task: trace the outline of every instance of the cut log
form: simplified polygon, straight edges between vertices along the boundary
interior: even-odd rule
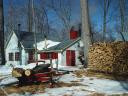
[[[28,76],[32,75],[32,70],[31,69],[27,69],[26,71],[25,69],[25,76]]]
[[[38,65],[32,69],[29,69],[25,70],[25,76],[31,76],[29,75],[40,73],[49,72],[49,68],[47,68],[51,65],[49,64],[40,64],[42,65]]]
[[[21,68],[13,68],[12,72],[12,76],[15,77],[21,77],[25,74],[24,73],[25,70]]]

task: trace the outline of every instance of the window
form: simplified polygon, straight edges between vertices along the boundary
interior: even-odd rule
[[[13,61],[13,56],[14,58],[13,54],[14,53],[9,53],[9,61]]]
[[[29,61],[33,61],[34,59],[34,53],[35,52],[31,51],[29,53]]]
[[[58,59],[58,53],[52,52],[52,59]]]
[[[40,58],[43,59],[50,59],[50,54],[51,56],[51,58],[54,59],[58,59],[58,53],[53,52],[49,53],[45,52],[41,52],[43,53],[40,53]]]
[[[15,61],[19,61],[20,59],[20,54],[21,53],[17,52],[15,54]]]
[[[40,58],[43,59],[48,59],[48,54],[46,52],[42,52],[40,55]]]

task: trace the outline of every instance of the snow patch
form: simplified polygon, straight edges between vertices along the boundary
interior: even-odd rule
[[[0,85],[5,85],[13,83],[18,82],[18,79],[10,76],[11,77],[6,78],[2,80],[1,79]]]
[[[51,89],[49,88],[45,90],[45,93],[39,94],[41,93],[32,95],[33,96],[61,96],[66,95],[67,96],[67,95],[71,96],[69,95],[74,96],[83,96],[87,95],[92,94],[93,91],[86,88],[87,87],[81,86],[71,86],[73,87],[68,87],[54,88]]]
[[[82,82],[79,82],[84,85],[84,84],[88,85],[88,88],[94,88],[92,89],[96,90],[96,92],[108,94],[113,94],[113,93],[117,94],[128,93],[128,86],[127,87],[127,89],[123,87],[125,86],[122,85],[123,82],[123,84],[128,85],[128,84],[128,83],[124,81],[120,82],[119,81],[104,79],[99,79],[93,78],[91,81],[89,77],[84,77]]]
[[[79,70],[80,69],[76,66],[58,66],[58,69],[62,70],[73,71]],[[55,66],[55,65],[54,64],[54,66]]]
[[[78,79],[75,74],[71,73],[69,74],[67,74],[63,76],[59,79],[59,81],[67,83],[71,83],[73,81],[78,81]]]
[[[3,65],[1,66],[0,67],[0,75],[6,75],[11,74],[12,70],[12,67],[11,66],[7,66]]]

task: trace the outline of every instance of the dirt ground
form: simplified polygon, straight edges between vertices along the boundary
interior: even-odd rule
[[[46,88],[51,88],[50,84],[48,83],[42,83],[38,85],[35,85],[37,84],[22,86],[23,87],[19,87],[17,84],[5,87],[4,90],[9,94],[15,93],[22,94],[26,92],[30,92],[32,94],[36,93],[38,89],[38,92],[43,93],[44,93]],[[76,82],[68,83],[58,82],[52,86],[54,88],[65,87],[78,86],[82,85]],[[0,92],[0,96],[5,96],[5,94],[1,89]]]
[[[18,84],[14,84],[9,86],[4,87],[4,89],[7,93],[8,94],[16,93],[21,94],[22,94],[26,92],[30,92],[32,94],[37,93],[35,92],[44,93],[46,88],[51,88],[50,84],[48,83],[42,83],[37,85],[36,84],[23,86],[21,87],[18,86]],[[89,77],[105,78],[110,79],[114,79],[115,81],[115,77],[109,74],[106,74],[94,72],[89,70],[82,69],[77,71],[76,71],[73,73],[77,75],[77,77],[82,77],[83,75]],[[55,88],[64,87],[79,86],[84,86],[82,85],[80,84],[76,81],[71,82],[73,83],[68,83],[58,82],[54,84],[55,85],[51,87]],[[106,96],[106,95],[98,93],[94,93],[90,95],[88,96]],[[6,96],[4,92],[4,90],[3,92],[0,88],[0,96]],[[123,94],[121,95],[109,95],[112,96],[128,96],[128,94]],[[124,77],[120,77],[120,80],[124,79]],[[62,96],[66,96],[68,95],[64,95]],[[87,85],[83,85],[85,86]]]
[[[100,79],[104,78],[103,79],[118,80],[120,81],[123,80],[128,80],[128,76],[124,75],[126,76],[120,75],[108,74],[94,71],[92,70],[86,69],[88,70],[83,69],[79,70],[78,70],[73,73],[77,75],[77,77],[87,76],[88,77],[95,77]]]

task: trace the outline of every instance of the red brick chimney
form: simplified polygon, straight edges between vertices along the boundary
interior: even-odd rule
[[[79,31],[75,30],[74,26],[73,26],[70,31],[70,40],[77,39],[78,37],[78,32]]]

